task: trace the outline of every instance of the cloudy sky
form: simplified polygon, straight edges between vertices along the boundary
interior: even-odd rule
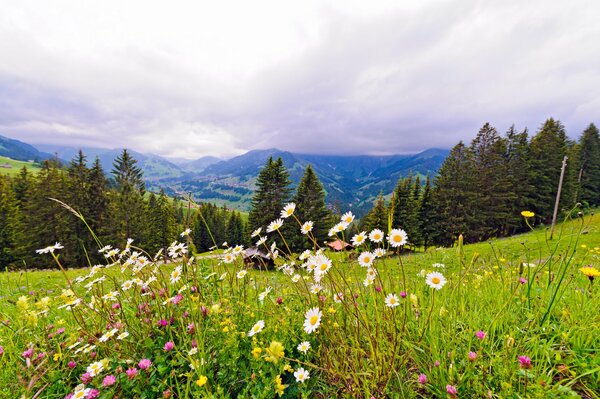
[[[337,154],[380,154],[413,152],[432,147],[452,147],[459,139],[470,140],[487,120],[503,132],[512,124],[535,131],[548,116],[560,119],[575,139],[589,122],[600,122],[600,1],[512,1],[430,0],[408,1],[281,1],[153,1],[145,0],[61,1],[0,0],[0,134],[29,142],[114,148],[122,147],[169,156],[196,158],[203,155],[232,156],[250,149],[275,147],[298,152]]]

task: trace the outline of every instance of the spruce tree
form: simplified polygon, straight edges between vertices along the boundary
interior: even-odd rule
[[[313,221],[313,227],[312,234],[319,245],[328,237],[328,230],[332,221],[332,217],[326,207],[325,202],[325,191],[318,177],[310,164],[306,168],[304,173],[298,185],[293,201],[296,205],[295,215],[301,223],[309,221]],[[293,240],[295,249],[298,250],[313,247],[312,242],[305,236],[299,233],[300,229],[295,221],[291,220],[289,222],[294,225],[292,236],[296,238]]]
[[[16,198],[9,177],[0,176],[0,270],[5,270],[8,266],[16,264],[22,255],[20,246],[22,237],[22,232],[21,217],[18,206],[18,202]]]
[[[369,212],[363,219],[363,222],[361,226],[362,230],[369,232],[375,229],[378,229],[386,233],[388,229],[388,210],[382,193],[380,192],[375,202],[373,208]]]
[[[429,175],[427,175],[424,188],[423,187],[419,202],[417,219],[419,228],[420,239],[425,251],[432,243],[435,236],[436,229],[439,221],[436,217],[435,210],[435,205],[433,201],[433,194]]]
[[[532,175],[532,179],[535,189],[532,194],[532,210],[536,213],[536,217],[546,223],[550,223],[552,217],[558,184],[560,176],[563,158],[567,153],[568,146],[566,134],[563,126],[560,122],[550,118],[542,125],[536,135],[532,138],[530,146],[530,166]],[[561,196],[561,204],[565,205],[564,199],[569,200],[569,195],[568,190],[564,190]]]
[[[110,228],[110,192],[108,186],[108,181],[105,174],[98,157],[96,157],[93,166],[89,169],[88,178],[89,201],[88,214],[84,215],[88,224],[96,236],[105,244],[114,240],[114,238],[109,236]],[[97,251],[90,251],[94,253]]]
[[[578,200],[586,203],[591,206],[596,206],[600,205],[600,135],[597,127],[592,122],[584,131],[579,141],[578,162],[578,169],[577,180],[579,188],[578,196]]]
[[[86,165],[86,158],[81,150],[75,158],[70,162],[67,172],[68,180],[68,188],[65,199],[61,199],[65,202],[85,218],[88,218],[91,212],[90,207],[91,202],[89,176],[89,171]],[[73,246],[72,257],[73,263],[82,267],[88,265],[87,253],[96,253],[93,249],[97,249],[97,245],[84,223],[76,215],[68,214],[69,222],[70,237],[66,240]]]
[[[289,199],[291,191],[290,186],[289,174],[285,167],[281,158],[274,161],[270,156],[265,165],[258,175],[256,183],[257,188],[253,198],[249,215],[249,220],[250,230],[254,230],[260,227],[265,227],[272,221],[279,218],[281,210]]]
[[[511,235],[523,231],[528,228],[520,214],[521,211],[532,209],[531,199],[535,189],[533,182],[531,172],[529,139],[527,129],[522,132],[517,132],[513,124],[506,133],[505,137],[506,141],[506,150],[505,157],[506,171],[510,187],[509,191],[514,193],[514,199],[510,204],[510,215],[506,220],[506,234]]]

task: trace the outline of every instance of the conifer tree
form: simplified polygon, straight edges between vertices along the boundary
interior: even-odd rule
[[[89,170],[88,176],[89,188],[89,192],[88,196],[89,200],[88,214],[84,215],[87,222],[92,230],[99,238],[103,242],[113,241],[108,235],[110,231],[110,199],[109,195],[111,194],[108,187],[108,181],[105,174],[98,157],[96,157],[93,165]],[[97,251],[91,251],[95,253]]]
[[[158,197],[154,193],[150,193],[148,201],[146,218],[148,225],[147,229],[146,246],[149,253],[154,256],[162,249],[163,256],[167,256],[167,249],[171,242],[175,240],[177,234],[173,209],[163,189],[161,189]]]
[[[17,201],[9,178],[0,175],[0,270],[5,270],[9,265],[17,263],[21,255],[21,250],[20,246],[22,237],[22,228],[20,214]]]
[[[284,165],[281,157],[274,161],[270,156],[265,165],[258,175],[256,184],[257,189],[252,200],[251,209],[249,215],[249,222],[250,230],[254,230],[259,227],[265,227],[272,221],[279,218],[280,213],[290,196],[291,191],[290,186],[289,174]]]
[[[435,210],[435,205],[433,201],[433,194],[429,175],[427,175],[424,188],[423,187],[419,202],[418,211],[418,217],[417,217],[421,242],[425,251],[431,245],[434,238],[435,237],[436,227],[439,221],[436,217]]]
[[[375,229],[378,229],[386,233],[388,229],[388,210],[382,193],[380,192],[375,202],[373,208],[369,212],[363,219],[363,222],[361,226],[362,230],[369,232]]]
[[[232,211],[227,221],[226,231],[227,233],[227,240],[230,245],[243,245],[245,241],[244,236],[245,229],[243,221],[239,213],[234,211]]]
[[[551,221],[553,212],[557,188],[558,186],[563,158],[567,153],[567,137],[563,126],[560,122],[550,118],[542,125],[536,135],[532,138],[530,146],[530,166],[535,189],[532,194],[532,210],[536,213],[536,217],[546,223]],[[561,202],[564,207],[565,204],[564,199],[569,199],[568,184],[566,184],[566,188],[561,196]]]
[[[591,206],[596,206],[600,205],[600,135],[597,127],[592,122],[584,131],[579,141],[578,162],[578,169],[577,180],[579,188],[578,200],[586,203]]]
[[[91,213],[90,209],[91,199],[90,192],[89,171],[86,165],[86,158],[81,150],[75,158],[70,162],[67,172],[68,180],[68,188],[65,199],[61,199],[87,219]],[[96,253],[93,249],[97,249],[97,245],[84,223],[77,216],[68,214],[68,227],[70,231],[70,235],[67,241],[73,246],[72,255],[72,261],[75,265],[84,266],[88,266],[88,253]]]
[[[28,194],[31,188],[31,173],[29,173],[27,169],[24,165],[19,172],[13,180],[13,190],[15,194],[15,198],[19,206],[22,206],[26,202]]]
[[[392,228],[401,228],[407,231],[408,235],[408,241],[412,244],[416,243],[413,240],[415,235],[417,208],[417,202],[413,196],[415,192],[412,173],[410,173],[408,177],[404,179],[400,178],[394,191],[390,206],[390,210],[392,217]]]
[[[304,173],[298,185],[293,201],[296,205],[296,210],[295,214],[301,224],[308,221],[313,221],[313,227],[312,234],[319,245],[328,237],[328,232],[332,219],[330,213],[327,209],[325,203],[325,191],[318,177],[310,164],[306,168]],[[293,228],[294,246],[296,250],[311,248],[314,244],[306,237],[299,233],[300,229],[295,221],[291,220],[289,221]]]
[[[530,166],[530,152],[527,128],[522,132],[517,132],[513,124],[506,133],[505,137],[506,141],[506,147],[505,160],[507,177],[510,185],[509,191],[514,194],[514,198],[510,205],[509,216],[506,220],[506,229],[505,234],[514,234],[518,232],[524,231],[527,227],[523,219],[520,214],[521,211],[532,209],[531,198],[535,189],[533,185]]]
[[[114,160],[112,174],[115,180],[116,190],[114,223],[116,228],[116,237],[120,243],[124,244],[126,239],[132,238],[139,243],[143,242],[144,233],[143,229],[144,225],[144,205],[143,196],[145,192],[145,185],[143,179],[143,171],[137,166],[137,162],[125,148],[120,155]]]
[[[460,234],[464,234],[466,240],[474,241],[474,237],[469,233],[469,228],[474,225],[474,216],[473,212],[475,196],[472,176],[473,172],[472,155],[470,149],[461,141],[452,149],[442,165],[435,180],[435,188],[433,196],[440,222],[436,230],[435,243],[441,245],[452,245]]]

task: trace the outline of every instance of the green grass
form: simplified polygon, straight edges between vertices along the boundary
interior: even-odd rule
[[[122,281],[133,277],[128,270],[123,274],[118,266],[97,271],[107,278],[88,293],[82,283],[73,285],[76,292],[88,302],[112,290],[119,292],[120,310],[112,310],[113,301],[99,301],[95,312],[79,306],[72,312],[57,308],[67,299],[58,297],[66,283],[60,271],[13,272],[0,274],[0,322],[0,343],[6,350],[0,361],[0,397],[14,397],[16,391],[32,396],[42,388],[42,397],[61,398],[73,390],[90,362],[105,358],[107,371],[87,385],[100,388],[102,397],[161,397],[168,388],[175,397],[275,397],[277,375],[286,386],[283,397],[402,397],[447,397],[446,385],[456,385],[460,397],[523,398],[557,398],[578,395],[596,399],[600,390],[600,297],[597,288],[578,269],[584,265],[598,266],[600,251],[600,219],[590,216],[558,224],[554,239],[549,241],[545,227],[517,236],[477,244],[384,258],[375,262],[379,277],[369,288],[362,285],[366,269],[359,267],[352,253],[327,253],[334,265],[322,281],[323,291],[316,295],[309,292],[313,281],[298,267],[293,273],[308,277],[295,283],[282,271],[250,271],[243,279],[235,276],[244,267],[239,259],[231,264],[219,264],[213,259],[202,258],[183,270],[182,281],[168,282],[175,265],[159,266],[154,274],[148,265],[144,276],[156,275],[158,281],[151,287],[155,299],[121,288]],[[124,341],[97,342],[110,320],[122,322],[119,332],[126,329],[132,337]],[[311,307],[319,307],[323,314],[320,327],[312,335],[303,332],[304,314]],[[153,368],[130,381],[119,369],[130,367],[143,357],[153,359]],[[66,349],[79,337],[97,345],[95,358]],[[449,282],[437,292],[426,286],[424,275],[438,269]],[[47,358],[29,367],[20,354],[33,342],[37,352],[44,350]],[[48,315],[39,315],[34,323],[28,314],[44,296],[52,297]],[[409,295],[393,310],[384,305],[385,294],[406,291]],[[285,366],[308,369],[311,377],[304,383],[298,383]],[[102,378],[109,373],[117,375],[117,386],[101,389]],[[265,321],[265,329],[251,338],[247,333],[259,319]],[[519,368],[518,356],[530,356],[532,368]],[[303,355],[295,347],[306,339],[313,348]],[[66,271],[70,279],[89,274],[88,269]],[[277,259],[278,265],[301,263],[297,258]],[[16,305],[20,296],[30,298],[25,310]],[[182,303],[164,305],[180,291]],[[344,292],[344,302],[336,303],[332,298],[335,292]],[[191,337],[197,342],[197,354],[189,355]],[[267,287],[273,289],[262,302],[258,296]],[[60,326],[66,329],[64,335],[49,338]],[[280,358],[274,342],[280,342],[285,351]],[[419,373],[427,376],[427,385],[417,383]],[[166,353],[164,343],[173,341],[175,349]],[[156,326],[160,320],[173,320],[168,327]],[[478,330],[486,331],[485,340],[474,337]],[[74,370],[65,365],[70,359],[78,362]],[[206,375],[207,383],[201,387],[195,384]],[[138,312],[139,306],[148,306],[148,313]],[[433,268],[434,263],[443,263],[445,268]]]
[[[18,174],[23,167],[27,167],[28,171],[35,174],[38,173],[41,169],[40,165],[33,162],[25,161],[19,161],[11,159],[6,157],[0,156],[0,165],[10,165],[10,168],[0,167],[0,174],[5,175],[14,176]]]

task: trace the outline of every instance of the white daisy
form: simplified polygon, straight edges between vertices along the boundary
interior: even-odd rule
[[[86,370],[92,378],[93,377],[97,375],[104,369],[104,365],[101,361],[97,361],[97,362],[92,363],[88,366]]]
[[[90,388],[85,388],[84,384],[79,384],[75,389],[72,396],[70,397],[73,399],[82,399],[87,398],[91,390]]]
[[[389,234],[388,236],[388,240],[391,246],[395,248],[398,247],[405,245],[407,241],[407,234],[404,230],[400,229],[392,229]]]
[[[181,279],[182,271],[182,266],[177,266],[171,273],[170,278],[170,282],[173,284],[180,280]]]
[[[122,340],[129,336],[130,334],[126,331],[122,332],[124,333],[119,334],[116,338],[118,340]]]
[[[294,378],[295,376],[297,382],[301,382],[302,383],[306,380],[310,378],[309,374],[310,373],[303,368],[301,367],[294,372]]]
[[[280,216],[283,218],[287,218],[293,215],[294,211],[295,211],[296,205],[295,203],[289,203],[287,204],[286,204],[281,212]]]
[[[348,225],[353,222],[355,217],[352,213],[353,212],[348,211],[341,216],[341,222],[345,223]]]
[[[251,237],[252,238],[253,238],[259,235],[262,230],[262,227],[260,227],[258,228],[252,232]]]
[[[383,248],[378,248],[373,252],[375,256],[375,257],[380,258],[386,255],[386,250]]]
[[[370,232],[369,237],[370,240],[375,243],[378,243],[382,241],[384,237],[384,232],[378,229],[375,229]]]
[[[281,218],[271,222],[268,226],[266,231],[269,233],[277,230],[282,227],[283,223],[283,221]]]
[[[302,225],[301,229],[301,233],[304,235],[308,234],[313,228],[313,222],[311,221],[307,221]]]
[[[229,252],[230,253],[226,253],[223,257],[223,262],[228,264],[233,262],[236,258],[237,257],[233,254]]]
[[[306,333],[310,334],[314,332],[319,326],[321,321],[322,313],[317,306],[313,308],[308,310],[305,315],[304,329]]]
[[[361,253],[358,258],[359,265],[362,267],[369,267],[371,266],[373,262],[375,257],[373,253],[367,251]]]
[[[385,304],[389,307],[395,307],[399,305],[399,300],[396,294],[393,294],[391,293],[387,295],[385,299]]]
[[[241,279],[245,277],[247,273],[247,271],[246,270],[242,270],[237,273],[237,278]]]
[[[307,353],[307,352],[311,347],[310,342],[306,341],[302,341],[297,347],[298,351],[302,352],[303,353]]]
[[[446,279],[441,273],[437,272],[433,272],[426,275],[426,283],[432,288],[438,290],[442,288],[446,283]]]
[[[252,328],[252,329],[247,333],[248,337],[251,337],[258,333],[260,333],[263,329],[265,325],[264,321],[263,320],[259,320]]]
[[[354,236],[352,239],[352,244],[356,247],[357,247],[363,244],[366,240],[367,236],[365,231],[355,235]]]

